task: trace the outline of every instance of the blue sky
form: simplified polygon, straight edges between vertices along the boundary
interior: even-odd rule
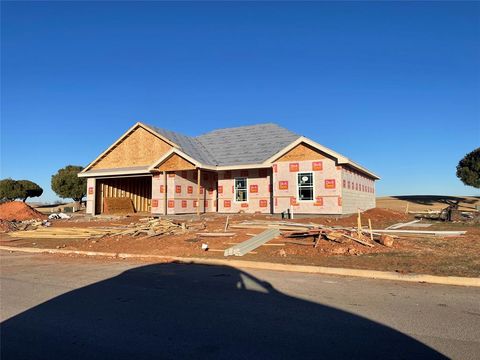
[[[424,194],[479,195],[478,190],[463,185],[455,176],[455,166],[464,155],[480,145],[480,2],[306,2],[302,3],[246,2],[176,2],[2,2],[1,103],[1,177],[26,178],[39,183],[45,191],[42,201],[57,199],[50,187],[50,176],[66,164],[86,165],[113,142],[137,120],[192,135],[218,128],[266,122],[274,122],[315,140],[353,159],[381,176],[376,189],[379,195]]]

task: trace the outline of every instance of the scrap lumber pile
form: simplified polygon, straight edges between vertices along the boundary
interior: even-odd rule
[[[368,247],[374,247],[374,242],[368,237],[364,235],[360,234],[355,230],[326,228],[320,228],[318,229],[310,229],[306,231],[294,231],[282,232],[282,235],[287,238],[308,237],[313,237],[314,241],[314,247],[317,247],[320,239],[328,240],[340,243],[343,243],[347,238]]]
[[[229,226],[232,228],[247,229],[251,228],[256,229],[276,229],[280,231],[282,236],[286,238],[294,238],[313,237],[314,241],[314,247],[318,246],[318,240],[323,239],[341,243],[348,239],[355,241],[365,246],[372,247],[375,245],[371,238],[358,233],[357,229],[337,226],[339,227],[331,226],[331,227],[320,224],[308,223],[310,224],[281,221],[259,221],[252,221],[244,222]]]
[[[168,219],[161,219],[148,218],[142,219],[140,223],[133,223],[127,226],[127,228],[121,231],[116,232],[110,235],[122,236],[123,235],[136,236],[143,235],[148,237],[152,237],[160,235],[170,235],[182,232],[185,232],[187,228],[185,223],[172,220]]]
[[[35,230],[17,231],[11,232],[7,234],[11,237],[18,238],[23,238],[46,239],[53,238],[72,239],[89,238],[103,236],[107,235],[109,230],[104,229],[90,228],[77,228],[57,227],[59,228],[51,227],[45,228],[39,228]]]
[[[50,226],[52,224],[48,221],[44,220],[36,220],[14,221],[9,221],[0,219],[0,227],[3,232],[19,231],[32,230],[36,230],[37,228]]]
[[[98,238],[108,236],[135,236],[153,237],[161,235],[168,235],[180,233],[186,231],[186,224],[166,219],[142,219],[145,220],[138,223],[133,223],[126,226],[85,228],[75,227],[42,227],[34,230],[9,232],[9,236],[19,238]]]

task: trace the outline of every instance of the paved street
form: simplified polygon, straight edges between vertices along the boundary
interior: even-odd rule
[[[144,264],[130,262],[1,252],[1,359],[87,359],[207,358],[212,359],[375,358],[402,359],[433,358],[478,359],[480,352],[480,288],[471,288],[369,280],[365,279],[255,270],[241,270],[224,266],[210,266],[167,264]]]

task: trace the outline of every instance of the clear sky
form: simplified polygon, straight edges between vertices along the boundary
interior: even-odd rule
[[[138,120],[194,136],[217,128],[268,122],[275,122],[335,150],[365,166],[383,178],[377,184],[378,195],[427,194],[480,195],[476,189],[464,186],[455,176],[455,166],[464,155],[480,145],[480,2],[280,2],[207,2],[2,2],[1,65],[1,177],[34,180],[45,189],[43,201],[57,199],[50,188],[50,176],[66,164],[87,165]]]

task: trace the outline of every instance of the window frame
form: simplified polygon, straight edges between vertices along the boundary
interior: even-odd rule
[[[296,183],[297,189],[296,193],[298,201],[303,202],[315,202],[316,191],[315,190],[315,175],[314,171],[298,171],[300,172],[296,172]],[[312,185],[310,186],[301,186],[299,183],[299,174],[311,174],[312,178]],[[310,200],[305,200],[300,198],[300,189],[303,188],[308,188],[311,187],[312,189],[312,199]]]
[[[249,192],[248,177],[242,176],[238,177],[235,177],[233,178],[234,182],[234,190],[233,197],[234,203],[248,203],[249,199]],[[237,179],[245,179],[245,184],[246,200],[237,200]]]

